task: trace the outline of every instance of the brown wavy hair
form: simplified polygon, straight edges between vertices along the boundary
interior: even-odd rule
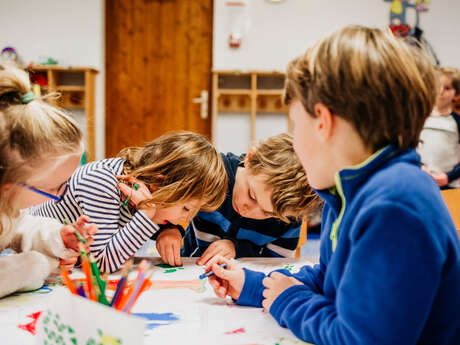
[[[224,164],[219,154],[211,143],[204,136],[191,132],[182,131],[168,133],[159,137],[142,147],[130,147],[124,149],[117,155],[125,159],[124,170],[127,175],[134,177],[152,187],[152,198],[143,202],[166,206],[171,206],[179,202],[184,202],[192,200],[199,200],[202,205],[201,210],[209,212],[215,210],[221,205],[225,198],[227,187],[227,175]]]
[[[288,65],[285,86],[284,103],[288,104],[294,99],[300,100],[304,108],[311,116],[315,117],[314,108],[315,103],[323,103],[334,115],[342,117],[355,127],[365,146],[375,151],[390,144],[400,148],[415,148],[419,141],[419,136],[425,121],[433,109],[438,91],[438,84],[435,70],[430,60],[422,50],[414,47],[397,38],[389,31],[355,25],[351,25],[338,30],[315,44],[303,55],[295,59]]]
[[[311,188],[308,182],[306,174],[293,148],[293,138],[291,134],[283,133],[261,141],[249,157],[247,167],[252,175],[263,174],[265,177],[265,184],[272,192],[271,200],[275,217],[279,218],[285,222],[290,222],[288,216],[295,219],[301,219],[308,218],[314,208],[318,206],[319,200],[316,194]]]
[[[0,64],[0,186],[9,183],[24,183],[35,171],[35,167],[46,160],[51,164],[60,157],[77,152],[81,148],[83,135],[76,122],[62,111],[46,103],[40,99],[33,100],[26,104],[22,103],[22,96],[32,91],[28,74],[24,71],[17,68]],[[19,211],[12,208],[10,198],[0,191],[0,215],[4,220],[16,216]],[[7,230],[0,223],[0,234]]]

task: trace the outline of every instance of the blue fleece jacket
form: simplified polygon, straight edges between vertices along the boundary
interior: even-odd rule
[[[289,328],[300,339],[318,344],[425,344],[449,345],[460,344],[460,243],[454,225],[437,187],[431,177],[420,169],[420,158],[414,150],[399,151],[387,146],[359,166],[343,170],[336,174],[336,188],[318,192],[325,202],[322,219],[321,247],[320,264],[313,267],[304,267],[293,276],[305,284],[290,287],[280,294],[270,308],[270,312],[281,326]],[[244,305],[260,306],[263,298],[262,273],[245,270],[245,282],[238,303]],[[287,271],[282,271],[287,275],[292,275]]]

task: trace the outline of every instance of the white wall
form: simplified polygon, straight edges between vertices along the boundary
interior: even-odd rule
[[[40,56],[50,56],[58,60],[59,64],[95,67],[99,72],[96,79],[96,110],[95,114],[96,136],[96,159],[103,158],[105,142],[104,103],[105,94],[104,87],[104,0],[80,0],[76,1],[64,0],[0,0],[0,50],[7,46],[13,46],[26,64],[32,61],[37,61]],[[81,121],[81,114],[75,112],[76,117]]]
[[[278,4],[272,4],[265,0],[248,0],[250,27],[243,39],[241,47],[237,49],[230,49],[227,44],[229,26],[226,5],[227,0],[214,0],[214,29],[213,68],[220,70],[234,69],[243,70],[284,70],[288,62],[294,57],[304,52],[307,47],[326,34],[344,25],[351,24],[359,24],[383,28],[387,25],[391,3],[380,0],[287,0]],[[460,26],[460,0],[431,0],[428,6],[430,11],[421,14],[420,26],[424,31],[425,38],[431,43],[442,65],[460,67],[460,46],[459,42]],[[243,115],[220,114],[217,126],[217,146],[222,151],[244,152],[249,143],[248,129],[243,127],[250,122],[241,120]],[[284,119],[282,114],[277,118],[272,116],[262,127],[262,120],[256,126],[256,138],[262,138],[284,130],[280,124]],[[410,24],[414,12],[409,8],[408,21]],[[235,133],[241,133],[240,137],[235,138]]]
[[[228,26],[225,10],[225,0],[214,0],[214,32],[213,69],[234,69],[283,70],[288,62],[325,34],[340,26],[353,23],[384,27],[388,21],[390,3],[379,0],[287,0],[279,4],[271,4],[265,0],[249,0],[249,15],[251,26],[239,49],[233,50],[227,47]],[[104,0],[0,0],[0,49],[6,46],[14,46],[26,63],[37,60],[40,55],[52,56],[64,64],[91,66],[99,70],[96,91],[96,155],[98,159],[104,156],[105,133],[104,110]],[[429,11],[421,15],[421,26],[443,65],[460,66],[460,48],[458,36],[460,32],[460,0],[430,0]],[[217,127],[219,149],[223,151],[245,152],[249,144],[249,119],[247,114],[228,114],[221,117]],[[276,114],[257,119],[256,132],[257,139],[272,135],[286,130],[285,116]]]

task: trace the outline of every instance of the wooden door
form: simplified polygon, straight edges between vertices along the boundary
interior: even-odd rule
[[[105,12],[106,24],[106,157],[114,157],[122,147],[142,145],[168,131],[175,130],[188,130],[204,134],[209,138],[211,129],[210,116],[203,120],[200,115],[200,104],[192,103],[193,98],[199,97],[202,90],[211,91],[213,5],[211,0],[106,0]]]

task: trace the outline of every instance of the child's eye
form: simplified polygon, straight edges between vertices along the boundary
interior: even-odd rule
[[[184,211],[189,212],[190,210],[190,209],[184,206],[183,209]]]

